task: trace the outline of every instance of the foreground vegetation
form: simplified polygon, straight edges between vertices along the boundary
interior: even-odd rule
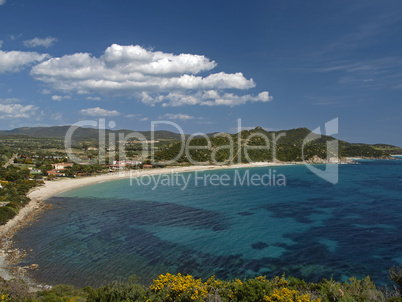
[[[0,193],[0,202],[2,206],[0,208],[0,225],[4,224],[10,219],[17,215],[20,209],[24,207],[30,200],[26,195],[32,188],[42,183],[35,180],[30,180],[29,178],[30,174],[28,169],[21,169],[17,167],[11,166],[6,167],[8,168],[0,168],[0,182],[1,186]]]
[[[343,283],[332,280],[323,280],[318,283],[309,283],[296,278],[275,277],[271,279],[261,276],[253,279],[224,281],[212,277],[205,281],[197,279],[190,275],[185,276],[180,274],[174,275],[168,273],[155,279],[150,286],[146,287],[136,282],[135,276],[126,281],[114,282],[96,289],[89,287],[77,290],[71,285],[58,285],[49,290],[40,291],[32,293],[24,282],[20,280],[14,280],[8,281],[0,280],[0,301],[40,301],[49,302],[82,301],[94,302],[149,301],[155,302],[170,301],[184,302],[189,301],[231,301],[235,302],[246,301],[287,302],[306,302],[310,301],[317,302],[381,301],[398,302],[402,301],[402,266],[393,268],[389,271],[390,278],[394,283],[394,289],[385,288],[377,289],[370,277],[360,280],[353,278]]]

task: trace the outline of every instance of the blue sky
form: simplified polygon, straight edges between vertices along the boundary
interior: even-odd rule
[[[388,143],[401,146],[402,113],[402,2],[397,0],[377,1],[271,1],[267,0],[243,1],[164,1],[40,0],[0,0],[0,130],[26,126],[45,126],[71,124],[83,120],[103,118],[115,121],[117,129],[150,130],[151,121],[170,121],[178,123],[186,133],[222,131],[233,132],[237,126],[237,119],[241,117],[244,128],[259,126],[277,130],[301,127],[315,128],[334,118],[339,117],[339,138],[353,142]]]

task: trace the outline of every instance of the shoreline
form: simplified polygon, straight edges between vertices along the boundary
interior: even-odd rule
[[[174,166],[170,167],[136,170],[128,170],[103,174],[92,176],[88,176],[76,178],[63,178],[56,180],[46,182],[44,186],[37,187],[26,195],[30,198],[30,199],[39,203],[58,194],[78,188],[96,184],[134,177],[138,177],[150,175],[154,175],[176,173],[182,173],[211,170],[236,169],[272,166],[278,166],[304,164],[301,162],[278,163],[262,162],[261,163],[243,164],[238,164],[227,166],[206,165],[194,166]],[[2,225],[0,228],[0,235],[2,235]]]
[[[302,162],[259,162],[257,163],[237,164],[225,166],[210,165],[176,166],[161,168],[134,170],[130,170],[77,178],[65,178],[49,181],[45,181],[44,185],[32,189],[27,195],[31,200],[25,207],[20,210],[18,214],[4,225],[0,226],[0,277],[6,280],[17,278],[22,278],[30,285],[32,290],[39,287],[32,279],[25,275],[28,269],[24,268],[13,269],[13,263],[17,262],[24,256],[24,252],[14,249],[12,239],[16,232],[32,222],[43,212],[49,207],[44,201],[63,192],[100,183],[108,182],[133,177],[139,177],[147,175],[154,175],[174,173],[184,173],[189,172],[249,168],[279,166],[296,165],[305,164]]]

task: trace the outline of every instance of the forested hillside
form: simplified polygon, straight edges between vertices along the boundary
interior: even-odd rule
[[[306,128],[300,128],[282,131],[265,131],[262,127],[258,127],[252,130],[245,130],[235,134],[221,133],[211,137],[197,137],[186,141],[188,152],[182,152],[180,157],[176,158],[185,144],[179,142],[155,153],[154,161],[160,162],[176,159],[178,163],[203,162],[238,163],[268,161],[297,161],[323,159],[336,156],[335,138],[328,136],[315,134]],[[338,141],[338,154],[340,158],[351,157],[382,158],[387,158],[391,155],[384,150],[365,144],[355,144],[342,141]],[[309,136],[311,141],[304,144],[305,139]]]

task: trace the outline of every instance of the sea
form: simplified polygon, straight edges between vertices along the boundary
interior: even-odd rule
[[[18,265],[38,264],[39,268],[31,274],[37,282],[53,285],[62,283],[78,286],[98,286],[135,275],[142,284],[148,284],[160,274],[171,273],[189,274],[205,279],[213,275],[221,279],[250,278],[262,275],[269,277],[280,275],[291,276],[314,282],[326,279],[345,281],[352,277],[363,278],[369,275],[377,285],[389,285],[387,269],[402,263],[402,157],[392,160],[359,160],[357,164],[338,165],[338,182],[334,184],[322,179],[305,165],[296,165],[214,170],[177,174],[173,170],[164,175],[138,178],[134,172],[133,178],[101,183],[65,192],[48,200],[53,208],[43,213],[41,218],[15,235],[16,247],[31,251]],[[325,165],[316,165],[317,169],[325,170]]]

